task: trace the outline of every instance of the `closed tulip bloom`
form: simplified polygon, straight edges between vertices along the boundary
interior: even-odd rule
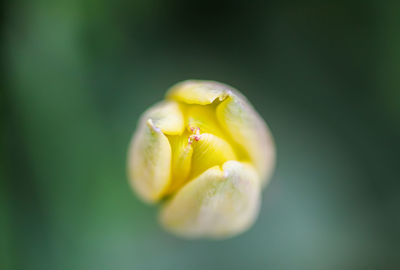
[[[274,168],[275,150],[271,135],[265,123],[243,95],[231,87],[218,82],[189,80],[176,84],[167,92],[165,100],[149,108],[141,117],[129,148],[128,165],[129,178],[133,188],[140,198],[149,203],[161,203],[159,219],[165,229],[177,235],[188,238],[222,238],[234,236],[248,229],[254,222],[258,215],[261,197],[261,191],[268,181]]]

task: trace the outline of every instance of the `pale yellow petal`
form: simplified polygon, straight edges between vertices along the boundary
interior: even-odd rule
[[[140,123],[138,129],[135,133],[131,143],[128,161],[128,166],[130,181],[138,195],[145,201],[150,202],[154,202],[160,199],[165,192],[170,182],[171,160],[171,149],[170,144],[167,138],[158,127],[155,126],[150,118],[146,123]]]
[[[215,99],[223,100],[230,88],[227,85],[212,81],[192,80],[187,80],[179,83],[171,87],[167,94],[167,98],[175,100],[181,102],[189,104],[195,104],[204,105],[211,104]]]
[[[262,183],[265,184],[269,178],[273,170],[275,162],[275,149],[272,137],[264,121],[245,99],[236,93],[233,93],[217,106],[217,117],[224,130],[230,134],[232,140],[239,145],[247,154],[259,173]]]
[[[164,134],[173,135],[178,135],[183,133],[184,127],[184,118],[178,103],[173,101],[164,101],[158,103],[147,110],[143,115],[141,119],[142,122],[147,122],[150,118],[152,121],[154,126],[161,130]]]
[[[168,193],[172,193],[178,189],[187,181],[191,167],[192,158],[193,150],[191,143],[188,142],[189,132],[186,131],[183,135],[179,136],[169,136],[169,138],[172,150],[172,170],[171,185],[169,189]]]
[[[206,133],[197,136],[193,136],[192,142],[193,150],[192,165],[191,178],[195,177],[203,172],[209,168],[217,165],[221,165],[225,162],[229,160],[235,160],[236,156],[234,151],[229,143],[222,139],[212,134]]]
[[[259,210],[260,196],[260,184],[257,174],[252,166],[235,161],[229,161],[224,164],[222,170],[218,165],[206,171],[197,178],[185,185],[162,209],[160,215],[161,222],[166,229],[178,235],[190,238],[206,237],[209,238],[220,238],[229,237],[244,231],[255,221]]]

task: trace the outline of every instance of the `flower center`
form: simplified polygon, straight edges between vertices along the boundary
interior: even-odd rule
[[[201,138],[200,132],[200,128],[198,127],[190,127],[190,130],[192,133],[193,134],[188,137],[188,144],[192,145],[193,141],[199,141]]]

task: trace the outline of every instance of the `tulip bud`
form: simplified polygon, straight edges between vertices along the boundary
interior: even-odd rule
[[[142,115],[130,146],[128,160],[129,178],[133,188],[144,201],[151,203],[161,203],[160,222],[169,232],[188,238],[221,238],[233,236],[244,231],[254,223],[259,211],[261,191],[270,177],[273,170],[275,159],[275,150],[271,135],[265,123],[242,94],[227,85],[211,81],[197,81],[191,80],[176,84],[167,92],[166,99],[150,108]]]

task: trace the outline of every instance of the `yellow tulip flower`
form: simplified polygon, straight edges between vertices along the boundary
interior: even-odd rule
[[[244,231],[253,224],[258,215],[262,189],[270,178],[275,162],[275,150],[272,137],[265,123],[243,95],[231,87],[218,82],[190,80],[176,84],[167,92],[165,100],[149,108],[141,117],[129,148],[128,167],[130,183],[140,198],[149,203],[162,203],[159,218],[161,223],[169,232],[188,238],[223,238],[233,236]]]

